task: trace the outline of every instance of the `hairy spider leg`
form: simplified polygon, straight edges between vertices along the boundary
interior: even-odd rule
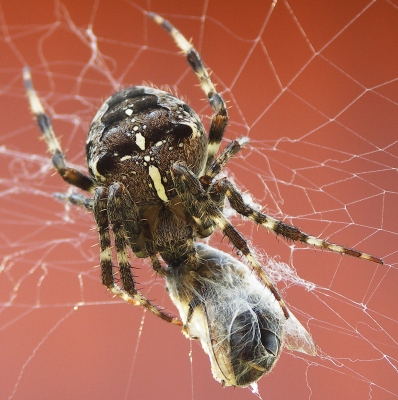
[[[46,114],[41,102],[34,89],[31,76],[30,69],[26,66],[23,70],[23,78],[31,110],[35,117],[36,117],[37,123],[43,134],[47,146],[51,153],[53,164],[59,174],[66,182],[84,190],[93,193],[95,185],[92,179],[87,175],[74,168],[67,165],[65,156],[59,142],[55,136],[49,116]]]
[[[165,276],[166,272],[162,267],[158,258],[157,257],[157,252],[154,247],[152,241],[145,239],[145,249],[142,248],[143,244],[138,243],[142,231],[142,227],[146,222],[141,220],[137,206],[132,199],[129,192],[122,183],[115,183],[109,188],[110,192],[114,190],[114,195],[115,201],[108,213],[112,224],[113,225],[111,213],[121,220],[126,234],[125,239],[126,237],[132,250],[136,254],[140,254],[145,250],[152,263],[152,268],[160,275]],[[108,200],[108,207],[109,205],[109,198]]]
[[[255,272],[272,293],[280,305],[286,318],[290,316],[283,299],[274,285],[250,250],[246,240],[235,228],[228,220],[214,203],[207,192],[203,188],[197,176],[191,172],[187,166],[182,163],[175,163],[172,167],[172,176],[175,187],[185,206],[189,214],[201,220],[205,217],[211,219],[214,225],[220,228],[230,240],[234,247],[244,255]]]
[[[213,161],[218,151],[228,120],[228,114],[225,102],[222,96],[217,91],[197,51],[192,45],[171,23],[157,14],[151,12],[147,15],[171,35],[179,49],[183,52],[198,78],[202,89],[208,98],[209,102],[215,113],[212,117],[208,138],[207,158],[207,162],[202,174]]]
[[[282,235],[286,239],[294,241],[299,241],[309,245],[335,252],[371,261],[379,264],[383,264],[383,260],[377,257],[349,248],[323,240],[300,231],[297,227],[286,224],[272,217],[258,211],[246,203],[245,203],[241,194],[235,186],[227,178],[223,178],[214,183],[213,188],[222,194],[226,195],[232,208],[236,210],[240,214],[259,224],[278,235]]]
[[[220,173],[222,169],[228,161],[240,151],[244,146],[250,142],[249,137],[242,137],[235,140],[232,140],[229,144],[221,153],[208,167],[205,172],[205,174],[200,177],[200,180],[204,189],[208,189],[213,182],[214,177]]]
[[[125,301],[134,305],[142,305],[155,315],[165,321],[177,325],[183,325],[180,320],[165,313],[147,299],[135,289],[135,285],[128,257],[126,232],[119,211],[118,207],[119,185],[114,185],[108,189],[101,187],[95,188],[94,198],[93,211],[98,227],[100,246],[100,259],[102,282],[112,293],[120,297]],[[109,225],[110,221],[112,224],[112,228],[115,240],[115,245],[120,275],[123,287],[121,289],[114,280],[110,232]]]
[[[83,195],[79,193],[61,193],[57,192],[53,194],[55,198],[64,202],[68,202],[76,206],[85,208],[87,210],[92,212],[93,210],[93,198],[88,197]]]

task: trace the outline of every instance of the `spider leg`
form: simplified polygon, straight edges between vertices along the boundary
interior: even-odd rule
[[[52,195],[56,198],[56,199],[73,204],[73,205],[87,209],[87,210],[92,212],[93,210],[93,198],[88,197],[80,194],[81,193],[59,193],[57,192]]]
[[[240,214],[261,225],[267,229],[272,231],[277,235],[282,235],[284,238],[305,243],[309,245],[339,253],[346,254],[355,257],[375,262],[376,263],[383,264],[383,260],[368,254],[349,248],[323,240],[300,231],[297,227],[286,224],[274,218],[255,210],[249,205],[245,203],[240,192],[238,190],[227,178],[223,178],[214,183],[214,189],[226,195],[232,207]]]
[[[236,140],[232,140],[229,144],[221,153],[208,167],[205,172],[205,174],[200,177],[200,180],[204,189],[210,188],[214,177],[220,173],[222,169],[228,161],[242,149],[250,141],[248,137],[242,137]]]
[[[130,241],[129,243],[133,251],[137,255],[142,254],[143,257],[149,255],[151,260],[153,269],[160,275],[165,276],[166,274],[160,263],[155,250],[148,240],[145,245],[147,253],[143,253],[141,247],[139,247],[137,242],[141,231],[138,226],[139,217],[136,206],[126,191],[126,196],[123,196],[123,203],[121,207],[121,212],[123,216],[123,221]],[[72,204],[86,209],[92,212],[94,200],[93,199],[82,195],[78,193],[64,194],[66,193],[54,193],[54,197],[62,201],[70,202]]]
[[[152,267],[155,271],[157,273],[162,276],[166,276],[167,274],[164,268],[162,267],[160,262],[157,256],[157,252],[154,248],[153,243],[147,240],[146,245],[146,249],[149,257],[151,261]]]
[[[203,176],[199,178],[201,182],[204,189],[208,191],[210,197],[219,209],[221,211],[223,211],[225,202],[225,193],[219,192],[213,188],[214,181],[213,179],[220,173],[222,169],[229,160],[249,142],[249,138],[245,137],[240,138],[232,141],[212,163],[208,168]]]
[[[201,87],[208,99],[211,106],[215,112],[212,118],[209,132],[207,153],[208,153],[206,168],[212,163],[218,151],[228,120],[228,115],[226,105],[224,99],[216,90],[198,52],[186,38],[168,21],[157,14],[148,12],[148,16],[167,31],[172,37],[177,45],[187,58],[188,63],[191,65],[200,82]]]
[[[130,247],[136,256],[140,258],[144,258],[148,257],[149,252],[147,249],[147,244],[142,232],[142,223],[137,206],[132,199],[130,194],[123,184],[119,183],[115,183],[111,187],[114,193],[115,199],[115,204],[113,204],[111,209],[118,219],[123,220],[123,227],[126,233],[126,237]],[[153,265],[156,272],[163,274],[163,272],[157,269],[158,264]],[[112,222],[112,216],[108,215]],[[154,260],[151,256],[151,260],[154,261]],[[112,210],[116,207],[115,211]],[[156,252],[151,254],[156,254]]]
[[[100,187],[95,189],[93,208],[94,216],[96,220],[98,227],[100,246],[100,260],[102,275],[102,283],[114,294],[120,297],[127,302],[136,305],[142,305],[158,317],[173,324],[182,325],[181,321],[177,318],[168,315],[154,305],[135,289],[135,284],[128,258],[126,232],[119,214],[117,213],[118,199],[118,192],[119,186],[110,187],[108,195],[108,189]],[[111,245],[107,207],[108,207],[112,223],[118,262],[123,288],[118,287],[114,280]]]
[[[214,190],[212,187],[213,183],[213,179],[221,170],[229,160],[249,142],[249,138],[245,137],[240,138],[232,141],[229,144],[211,164],[207,169],[204,175],[200,176],[199,180],[201,181],[202,187],[209,195],[212,200],[221,212],[223,210],[225,199],[225,194]],[[203,238],[209,236],[214,230],[214,223],[208,218],[201,218],[200,220],[196,218],[196,230],[198,235]],[[191,207],[195,206],[193,203]]]
[[[123,185],[119,183],[112,185],[116,197],[118,197],[117,202],[117,213],[119,213],[128,238],[130,247],[136,256],[141,258],[148,257],[151,259],[152,267],[157,273],[165,277],[166,273],[162,267],[157,256],[157,253],[151,241],[144,238],[142,234],[142,228],[146,222],[141,220],[137,206],[132,199],[128,190],[123,190],[125,189]]]
[[[182,163],[175,163],[171,169],[173,181],[176,189],[183,202],[189,214],[198,219],[208,218],[212,220],[214,225],[220,227],[231,242],[248,260],[251,266],[258,276],[269,289],[279,303],[282,310],[286,318],[290,316],[285,304],[280,294],[251,251],[246,240],[227,219],[211,199],[209,195],[203,188],[198,178]]]
[[[52,155],[53,165],[61,176],[66,182],[86,191],[93,192],[95,186],[93,180],[87,175],[74,168],[67,165],[65,157],[59,142],[55,136],[49,117],[45,112],[40,100],[35,91],[33,85],[30,71],[28,67],[25,67],[23,71],[23,78],[31,110],[34,115],[41,130],[48,148]]]

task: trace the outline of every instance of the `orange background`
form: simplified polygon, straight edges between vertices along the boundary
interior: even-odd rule
[[[238,228],[250,237],[255,248],[293,266],[301,278],[314,283],[315,289],[309,292],[301,285],[284,280],[277,284],[290,307],[318,344],[320,355],[313,358],[286,350],[273,371],[259,382],[259,391],[263,399],[392,399],[397,397],[397,328],[398,136],[398,1],[278,1],[273,8],[270,1],[80,1],[42,1],[34,2],[1,2],[0,77],[1,81],[0,180],[1,207],[0,244],[0,322],[0,398],[25,399],[254,399],[249,389],[224,389],[212,379],[208,359],[198,344],[187,341],[176,328],[110,296],[99,281],[97,238],[91,215],[53,200],[52,193],[67,191],[66,185],[54,174],[43,142],[29,113],[21,78],[22,67],[31,66],[35,86],[53,121],[54,128],[71,163],[83,166],[85,135],[100,103],[120,87],[148,82],[176,90],[206,120],[211,113],[195,77],[167,34],[145,17],[145,10],[156,11],[167,18],[194,42],[212,73],[212,78],[228,102],[231,120],[226,139],[248,134],[252,143],[228,166],[236,183],[253,195],[266,211],[309,232],[384,258],[385,266],[289,244],[233,216]],[[155,278],[147,263],[133,259],[141,289],[147,296],[175,313],[160,278]],[[212,240],[212,245],[231,252],[219,233]]]

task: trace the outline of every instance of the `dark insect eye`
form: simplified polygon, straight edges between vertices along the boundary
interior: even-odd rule
[[[280,338],[282,335],[281,324],[275,317],[264,309],[253,308],[237,315],[232,324],[230,337],[231,359],[231,363],[239,386],[244,386],[256,381],[267,371],[271,370],[278,358],[281,348],[281,342]],[[253,368],[248,368],[249,363]],[[248,299],[249,303],[252,300]]]

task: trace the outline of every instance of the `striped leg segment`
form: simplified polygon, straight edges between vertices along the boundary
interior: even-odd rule
[[[177,45],[187,58],[188,63],[190,64],[198,78],[202,89],[206,95],[212,108],[215,112],[212,118],[209,134],[207,151],[208,157],[206,167],[212,163],[218,151],[228,120],[228,115],[226,105],[222,96],[217,92],[203,63],[198,52],[192,45],[171,23],[155,13],[148,13],[148,17],[161,26],[171,35]]]
[[[108,289],[112,291],[113,287],[116,286],[114,282],[114,278],[112,258],[112,250],[108,217],[106,208],[107,202],[107,190],[101,187],[96,189],[94,195],[93,212],[98,228],[100,247],[100,256],[101,276],[102,282]]]
[[[81,193],[70,193],[72,194],[64,193],[54,193],[53,195],[56,199],[73,204],[73,205],[85,208],[87,210],[92,212],[93,210],[93,199],[80,194]]]
[[[232,141],[229,144],[215,160],[208,167],[205,172],[206,173],[199,178],[204,188],[207,189],[211,184],[216,175],[218,175],[227,162],[243,148],[250,141],[248,137],[242,137]]]
[[[323,249],[371,261],[376,263],[383,264],[383,260],[374,256],[352,249],[323,240],[300,231],[297,227],[286,224],[274,218],[253,209],[252,207],[245,203],[240,193],[232,183],[226,178],[222,178],[214,184],[214,189],[226,195],[232,207],[240,214],[261,225],[267,229],[274,232],[276,235],[280,235],[289,240],[298,241]]]
[[[136,290],[134,279],[129,261],[127,234],[124,228],[123,221],[118,211],[120,204],[121,188],[117,183],[109,188],[109,194],[107,189],[103,188],[98,188],[95,190],[93,211],[98,227],[100,246],[100,260],[102,275],[102,282],[112,293],[120,297],[127,302],[136,305],[142,305],[158,317],[173,324],[182,325],[182,322],[177,318],[169,316],[148,300],[140,293]],[[117,285],[114,280],[112,257],[111,242],[109,224],[111,222],[113,231],[120,276],[122,283],[122,289]]]
[[[60,175],[66,182],[86,191],[93,192],[94,188],[94,182],[90,177],[74,168],[67,165],[65,157],[59,142],[55,136],[49,116],[45,112],[40,100],[37,95],[33,87],[31,75],[29,68],[25,67],[23,71],[23,78],[31,110],[35,117],[36,117],[37,123],[43,134],[46,144],[52,155],[53,164]]]

